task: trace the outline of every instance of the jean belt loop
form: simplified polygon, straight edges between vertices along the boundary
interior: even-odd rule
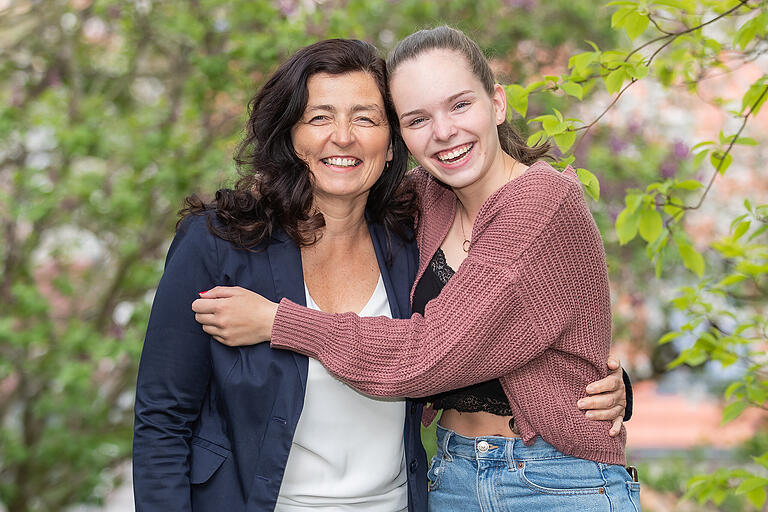
[[[450,461],[453,457],[448,448],[450,439],[454,435],[454,431],[450,429],[446,429],[445,435],[443,439],[442,448],[443,453],[445,459]]]
[[[514,471],[516,470],[516,464],[514,458],[514,446],[516,442],[516,438],[508,438],[506,441],[505,452],[506,460],[509,470]]]

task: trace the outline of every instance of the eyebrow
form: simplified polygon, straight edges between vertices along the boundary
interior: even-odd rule
[[[375,111],[380,114],[382,114],[382,109],[379,105],[375,104],[357,104],[352,107],[351,112],[356,113],[362,111]],[[306,112],[323,111],[336,112],[337,110],[335,106],[328,104],[324,104],[322,105],[312,105],[307,107]]]
[[[473,93],[474,91],[470,89],[464,90],[452,95],[445,100],[444,103],[450,103],[462,96],[468,93]],[[424,109],[417,109],[401,114],[399,117],[401,120],[406,117],[416,114],[422,113]]]

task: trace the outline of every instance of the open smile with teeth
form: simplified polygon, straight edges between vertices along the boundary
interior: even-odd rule
[[[320,159],[324,164],[337,167],[354,167],[359,165],[362,161],[356,158],[352,157],[331,157]]]
[[[474,143],[469,143],[449,150],[436,153],[436,157],[439,161],[448,163],[452,163],[457,161],[464,157],[468,153],[470,152],[474,145]]]

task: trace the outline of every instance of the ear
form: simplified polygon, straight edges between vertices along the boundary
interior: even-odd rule
[[[495,115],[495,118],[497,126],[501,124],[506,120],[507,104],[506,93],[503,87],[498,83],[494,85],[493,94],[491,95],[491,99]]]
[[[388,147],[386,161],[390,163],[393,159],[393,145],[391,141],[390,142]]]

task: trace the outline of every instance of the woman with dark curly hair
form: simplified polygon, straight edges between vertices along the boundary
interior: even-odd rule
[[[195,321],[208,319],[205,313],[195,315],[189,306],[199,293],[218,285],[230,286],[214,308],[217,318],[248,314],[230,308],[249,289],[275,301],[285,298],[310,308],[332,313],[355,312],[361,316],[410,317],[409,293],[419,262],[409,226],[417,211],[414,193],[400,187],[407,165],[407,154],[386,88],[385,64],[370,44],[349,40],[328,40],[303,48],[281,66],[251,101],[245,137],[236,157],[242,176],[234,190],[220,190],[210,205],[193,196],[188,198],[153,305],[139,370],[134,439],[134,482],[137,510],[296,511],[426,511],[426,460],[420,441],[421,404],[403,399],[378,399],[359,393],[332,377],[316,360],[265,345],[233,348],[219,344]]]
[[[232,349],[216,343],[200,328],[189,306],[199,292],[220,285],[241,286],[278,300],[284,297],[326,311],[402,317],[410,316],[408,291],[419,262],[408,226],[417,210],[413,194],[398,188],[407,167],[407,154],[386,89],[385,64],[371,44],[351,40],[326,40],[302,49],[280,67],[250,102],[246,135],[236,157],[242,176],[234,189],[219,190],[211,204],[189,196],[154,301],[141,360],[137,385],[133,464],[136,507],[141,511],[200,510],[329,510],[352,506],[361,511],[425,510],[426,505],[425,458],[419,435],[421,407],[403,401],[368,398],[332,378],[315,360],[264,346]]]

